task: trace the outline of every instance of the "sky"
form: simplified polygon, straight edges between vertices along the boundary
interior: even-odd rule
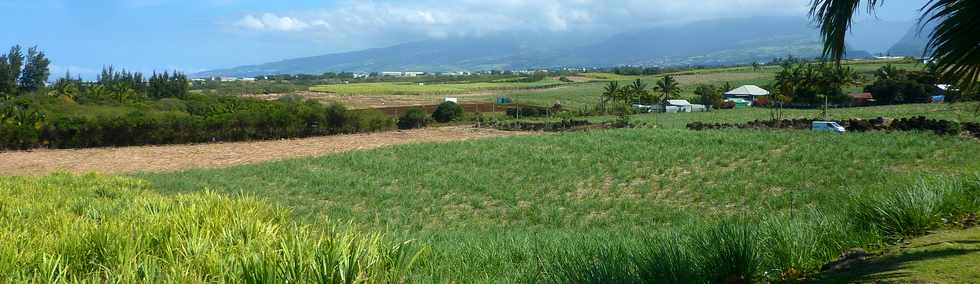
[[[175,70],[191,73],[207,70],[385,46],[421,40],[456,37],[477,37],[495,34],[568,34],[596,38],[607,37],[618,32],[647,27],[721,18],[767,16],[807,16],[809,0],[456,0],[424,0],[404,1],[362,0],[356,1],[266,0],[0,0],[0,25],[7,28],[0,34],[0,49],[17,44],[24,46],[39,46],[52,60],[52,72],[58,76],[66,71],[93,77],[105,64],[147,73],[154,71]],[[924,0],[886,0],[875,16],[863,15],[857,21],[912,22]]]

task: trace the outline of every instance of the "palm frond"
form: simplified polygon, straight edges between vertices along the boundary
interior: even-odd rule
[[[936,66],[942,78],[950,83],[954,83],[962,87],[971,89],[976,86],[980,77],[980,1],[972,0],[931,0],[923,8],[924,13],[920,21],[925,22],[936,22],[937,26],[931,34],[927,49],[932,51]]]
[[[824,41],[823,57],[828,57],[838,62],[844,58],[846,52],[845,39],[848,31],[850,30],[854,14],[857,10],[863,0],[813,0],[811,7],[810,15],[820,27],[821,35]],[[882,0],[866,0],[869,13],[873,13],[875,8],[879,6]]]

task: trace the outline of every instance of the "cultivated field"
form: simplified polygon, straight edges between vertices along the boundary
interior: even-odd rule
[[[875,132],[839,134],[786,130],[686,130],[685,125],[694,121],[735,123],[771,118],[768,109],[738,109],[696,113],[634,115],[631,120],[647,127],[530,135],[460,126],[418,130],[256,142],[66,150],[0,151],[0,279],[18,282],[257,282],[585,283],[732,283],[889,280],[912,282],[961,282],[976,274],[976,230],[964,231],[980,212],[980,141],[963,136],[942,136],[924,132]],[[317,93],[310,96],[374,97],[389,99],[394,107],[419,98],[438,101],[444,94],[463,94],[466,100],[489,102],[505,93],[520,104],[549,106],[556,101],[573,110],[594,106],[605,82],[584,82],[532,90],[431,88],[413,95],[410,90],[429,86],[387,84],[355,87],[347,95]],[[831,119],[922,116],[959,121],[978,121],[975,102],[831,109]],[[691,97],[694,84],[769,84],[776,69],[746,67],[675,73],[685,97]],[[854,246],[870,249],[895,248],[851,273],[821,273],[821,267]],[[586,75],[607,80],[643,79],[652,85],[661,76]],[[815,118],[820,110],[786,110],[783,118]],[[294,103],[280,97],[286,114],[312,103]],[[877,69],[881,62],[851,64],[865,73]],[[50,174],[53,170],[74,173],[99,172],[118,176]],[[617,117],[578,117],[602,123]],[[390,117],[378,113],[371,118],[391,124]],[[940,229],[943,233],[913,240]]]
[[[536,82],[485,82],[463,83],[426,83],[404,82],[364,83],[327,85],[312,86],[311,91],[344,95],[452,95],[472,93],[484,91],[497,91],[552,88],[562,85],[564,83],[550,78]]]
[[[482,140],[443,144],[413,145],[217,170],[192,170],[179,173],[138,175],[165,193],[197,192],[203,189],[234,195],[254,196],[294,209],[300,219],[312,220],[327,216],[386,232],[399,239],[416,239],[433,247],[433,262],[415,277],[438,282],[462,279],[483,282],[538,281],[581,282],[592,268],[628,278],[631,272],[604,271],[633,264],[615,253],[648,254],[642,249],[691,245],[661,243],[673,233],[693,242],[732,223],[717,224],[720,219],[757,229],[733,232],[753,241],[765,254],[755,259],[764,271],[813,271],[849,247],[881,244],[889,234],[861,229],[860,218],[850,217],[862,204],[847,205],[871,198],[885,198],[925,181],[925,190],[978,190],[962,188],[957,180],[974,176],[980,169],[980,144],[971,138],[941,137],[925,133],[869,133],[841,135],[790,131],[765,132],[748,130],[697,132],[682,130],[638,129]],[[771,243],[769,238],[788,238],[789,244]],[[602,264],[578,263],[599,257]],[[693,246],[689,253],[700,254]]]

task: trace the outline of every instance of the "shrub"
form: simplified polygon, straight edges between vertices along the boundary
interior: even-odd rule
[[[380,111],[372,109],[373,110],[364,110],[352,113],[354,127],[352,132],[374,132],[394,129],[396,125],[396,121],[386,114]]]
[[[429,117],[425,113],[422,109],[418,108],[413,108],[406,111],[399,119],[397,124],[399,129],[410,129],[421,128],[425,127],[428,122]]]
[[[929,102],[929,95],[926,89],[928,86],[912,80],[901,80],[887,79],[877,81],[872,85],[866,87],[866,91],[871,92],[877,103],[884,104],[918,103]]]
[[[532,106],[516,106],[518,107],[506,109],[506,115],[516,118],[521,117],[542,117],[550,115],[550,109],[544,107]]]
[[[464,111],[462,107],[457,104],[453,102],[442,102],[436,109],[432,114],[432,118],[436,121],[441,123],[445,123],[458,120],[463,117]]]

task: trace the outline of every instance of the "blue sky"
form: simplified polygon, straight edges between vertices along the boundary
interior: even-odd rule
[[[5,15],[0,22],[6,28],[0,36],[0,48],[18,44],[26,46],[39,45],[52,59],[57,76],[68,68],[74,73],[92,74],[105,64],[144,72],[173,69],[192,72],[396,44],[430,38],[473,37],[497,33],[572,33],[600,37],[625,29],[726,17],[745,17],[769,15],[805,15],[808,0],[529,0],[454,0],[385,1],[381,0],[339,1],[285,0],[276,1],[222,0],[0,0],[0,8]],[[924,1],[904,0],[886,0],[877,18],[884,21],[912,21]]]

